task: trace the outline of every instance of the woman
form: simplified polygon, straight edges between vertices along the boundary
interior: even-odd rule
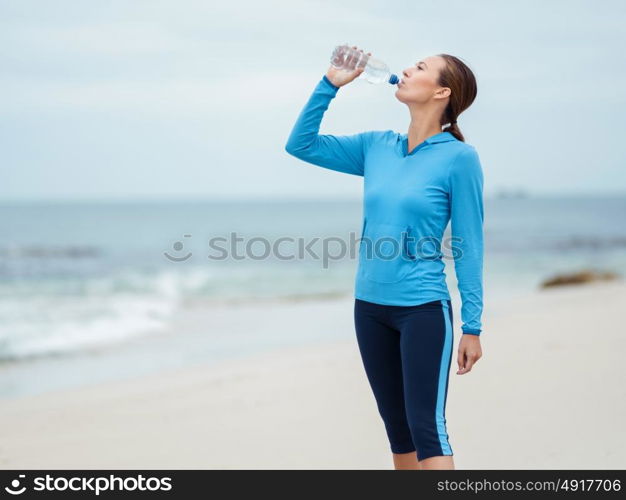
[[[318,135],[321,119],[338,90],[358,77],[364,69],[347,72],[331,67],[317,85],[295,124],[286,146],[287,152],[300,159],[328,169],[364,177],[364,215],[355,288],[354,319],[357,338],[363,365],[385,427],[396,469],[454,469],[453,454],[446,428],[445,410],[453,343],[453,318],[450,298],[445,279],[442,245],[452,252],[461,300],[462,335],[458,350],[458,374],[467,374],[482,355],[480,342],[483,288],[483,175],[480,160],[474,147],[466,143],[457,124],[457,117],[471,105],[477,94],[476,80],[471,70],[456,57],[446,54],[428,57],[403,71],[394,96],[408,107],[411,119],[407,135],[390,130],[370,131],[346,136]],[[451,242],[443,242],[443,235],[449,221],[451,225]]]

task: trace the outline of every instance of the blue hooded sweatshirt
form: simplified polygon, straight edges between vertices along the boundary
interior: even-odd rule
[[[359,259],[354,288],[355,298],[383,305],[411,306],[442,299],[450,300],[446,279],[444,258],[453,259],[461,300],[462,333],[480,335],[483,304],[483,173],[479,157],[474,147],[457,139],[450,132],[442,132],[429,137],[408,153],[408,136],[389,130],[378,130],[340,136],[318,134],[322,117],[339,89],[324,75],[301,112],[288,139],[285,149],[289,154],[314,165],[364,178],[363,216],[359,246]],[[444,238],[444,232],[450,221],[451,238]]]

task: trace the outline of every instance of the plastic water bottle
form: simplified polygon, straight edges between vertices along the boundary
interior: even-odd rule
[[[391,73],[388,67],[385,63],[351,47],[346,42],[346,44],[335,47],[330,62],[335,68],[343,70],[352,71],[358,68],[364,68],[364,71],[360,74],[358,78],[362,78],[373,84],[377,84],[386,82],[393,85],[397,84],[400,80],[397,75]]]

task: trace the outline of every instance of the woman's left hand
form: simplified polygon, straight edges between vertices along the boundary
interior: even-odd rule
[[[478,359],[482,358],[482,353],[479,336],[471,334],[463,334],[459,345],[457,362],[459,367],[457,374],[464,374],[469,372]]]

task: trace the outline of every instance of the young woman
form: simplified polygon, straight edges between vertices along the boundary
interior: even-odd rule
[[[397,99],[408,107],[410,119],[407,135],[389,130],[379,130],[344,136],[318,135],[322,116],[340,88],[357,78],[363,70],[341,71],[331,66],[317,86],[298,118],[286,145],[286,151],[299,159],[332,170],[364,177],[364,214],[355,289],[354,317],[356,334],[363,365],[385,427],[396,469],[454,469],[453,453],[446,427],[445,411],[454,337],[452,307],[445,279],[444,247],[452,253],[461,300],[462,335],[458,350],[458,374],[467,374],[482,355],[480,342],[483,289],[483,174],[479,157],[474,147],[466,143],[457,124],[457,117],[471,105],[478,92],[473,72],[459,59],[446,53],[428,57],[405,69],[395,93]],[[452,240],[444,243],[443,236],[450,221]]]

